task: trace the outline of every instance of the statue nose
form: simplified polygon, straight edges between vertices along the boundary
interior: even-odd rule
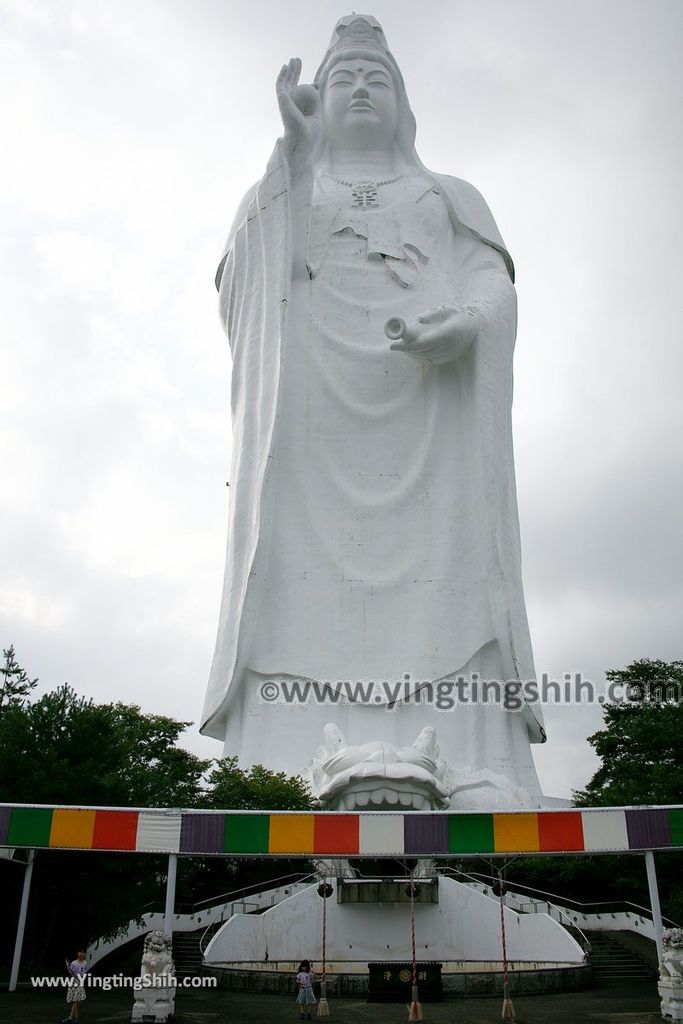
[[[354,91],[352,97],[354,99],[358,98],[362,98],[366,99],[369,98],[369,93],[367,88],[364,84],[359,84]]]

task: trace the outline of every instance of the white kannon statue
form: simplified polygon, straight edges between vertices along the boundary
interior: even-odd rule
[[[483,197],[465,181],[425,169],[415,151],[415,123],[401,74],[375,18],[355,15],[341,19],[312,85],[298,85],[301,63],[293,59],[279,73],[276,90],[284,127],[263,178],[243,197],[217,273],[221,315],[232,349],[233,452],[226,573],[217,641],[201,728],[242,761],[299,773],[309,765],[314,790],[330,807],[538,807],[541,796],[529,744],[545,740],[539,710],[525,704],[518,713],[464,699],[444,712],[428,701],[436,683],[446,688],[458,677],[519,681],[535,678],[523,593],[511,432],[512,364],[517,317],[512,262]],[[345,681],[385,683],[369,699],[287,706],[271,699],[285,681],[326,683],[333,697]]]

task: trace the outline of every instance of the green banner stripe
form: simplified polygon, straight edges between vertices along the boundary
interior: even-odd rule
[[[12,808],[8,827],[7,844],[11,846],[18,846],[45,847],[49,846],[53,812],[52,808]]]
[[[673,846],[683,846],[683,809],[669,809],[669,820],[671,832],[671,840]]]
[[[481,852],[494,852],[494,830],[492,814],[472,814],[470,815],[449,815],[448,830],[448,851],[454,853]]]
[[[249,853],[260,854],[269,852],[270,815],[254,815],[226,814],[224,829],[224,851],[234,853]]]

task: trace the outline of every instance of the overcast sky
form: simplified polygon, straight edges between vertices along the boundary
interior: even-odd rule
[[[0,165],[0,450],[1,456],[0,645],[15,644],[20,662],[48,688],[65,681],[97,701],[121,700],[197,723],[213,650],[223,575],[230,457],[228,348],[218,322],[212,276],[239,198],[261,174],[280,129],[273,82],[283,61],[302,56],[304,81],[312,78],[343,5],[318,0],[3,0],[0,30],[0,127],[4,150]],[[520,307],[514,421],[526,595],[538,673],[581,672],[595,680],[638,657],[682,658],[683,558],[681,170],[681,59],[683,4],[678,0],[377,0],[373,7],[404,74],[418,126],[418,150],[427,167],[471,180],[485,195],[517,265]],[[597,763],[585,739],[601,722],[597,708],[547,710],[549,742],[535,751],[544,791],[564,796],[587,782]],[[207,756],[220,754],[218,743],[198,736],[196,725],[185,734],[185,745]]]

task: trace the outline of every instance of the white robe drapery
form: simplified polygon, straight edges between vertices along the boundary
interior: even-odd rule
[[[227,243],[218,276],[221,314],[230,340],[233,359],[232,392],[233,452],[226,573],[216,647],[203,716],[202,732],[223,739],[231,689],[245,667],[245,607],[255,562],[264,532],[262,501],[277,420],[282,353],[286,343],[291,281],[291,231],[290,192],[286,162],[278,143],[263,180],[245,196]],[[481,312],[481,325],[476,341],[461,370],[472,445],[471,503],[481,511],[479,543],[484,562],[493,632],[500,651],[505,679],[533,679],[534,671],[521,579],[519,534],[511,435],[512,361],[516,326],[512,263],[485,202],[470,184],[448,176],[430,175],[442,192],[454,227],[468,232],[503,255],[510,279],[497,272],[479,272],[469,302]],[[531,741],[544,739],[538,708],[524,710]],[[348,678],[341,667],[339,678]]]

